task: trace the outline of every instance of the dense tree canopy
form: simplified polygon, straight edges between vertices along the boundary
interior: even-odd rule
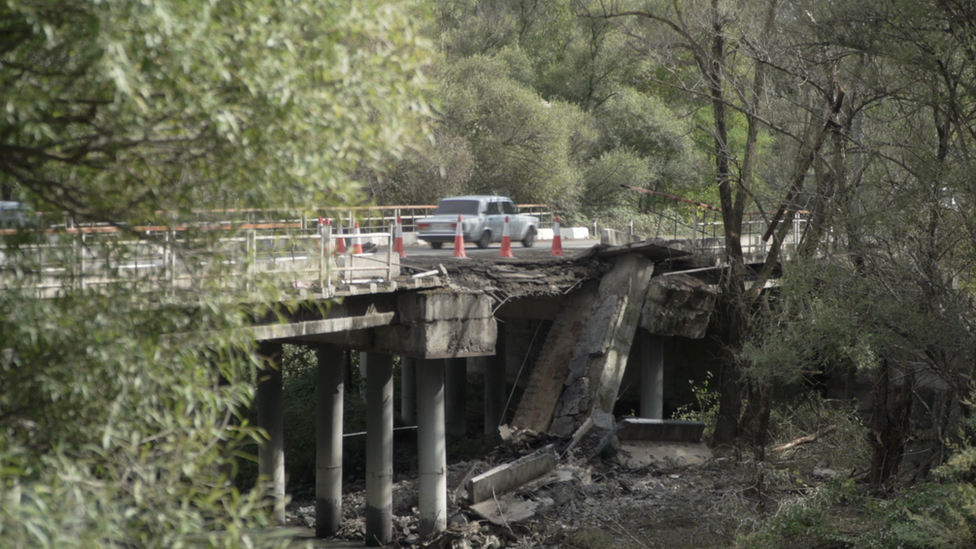
[[[241,2],[32,0],[0,2],[0,185],[4,194],[41,208],[67,211],[78,221],[109,222],[125,229],[126,223],[183,218],[192,209],[256,207],[333,206],[357,203],[363,192],[354,182],[361,170],[377,169],[416,147],[428,130],[425,68],[433,57],[406,5],[375,2],[246,0]],[[285,544],[286,540],[269,528],[273,515],[261,489],[238,489],[230,481],[246,443],[260,435],[246,420],[259,363],[239,328],[252,308],[241,305],[275,297],[255,285],[243,301],[233,287],[199,275],[179,296],[165,293],[151,280],[64,289],[57,297],[38,298],[33,287],[41,268],[17,246],[19,235],[5,239],[0,260],[0,542],[3,547],[253,547]],[[191,276],[222,265],[218,251],[199,241],[192,250],[166,243]],[[194,261],[198,253],[211,254],[211,261]]]
[[[416,53],[420,39],[400,8],[369,2],[352,11],[342,2],[48,2],[5,2],[0,13],[4,113],[0,128],[0,176],[6,192],[18,191],[78,215],[123,220],[162,209],[248,205],[279,206],[351,199],[350,175],[357,168],[376,166],[403,153],[427,104],[418,92],[425,80],[419,69],[430,59]]]
[[[694,218],[696,207],[623,189],[626,184],[721,206],[725,244],[717,333],[724,343],[718,442],[749,443],[761,459],[776,387],[797,386],[814,375],[862,376],[873,386],[871,482],[877,489],[893,483],[911,433],[912,391],[924,392],[942,427],[928,442],[944,451],[961,449],[941,472],[971,476],[976,433],[972,386],[975,318],[972,296],[976,229],[973,149],[976,145],[976,10],[968,2],[924,0],[847,1],[461,0],[408,2],[115,0],[7,1],[0,4],[0,194],[87,220],[117,223],[151,220],[204,208],[331,206],[369,200],[387,204],[429,204],[448,194],[505,193],[520,202],[548,203],[569,218],[620,228],[636,216]],[[14,282],[0,296],[0,539],[14,546],[169,546],[210,535],[218,547],[268,542],[246,537],[267,521],[258,491],[242,493],[225,484],[229,456],[255,431],[241,422],[257,366],[247,342],[233,336],[247,310],[200,278],[194,311],[151,291],[133,300],[130,287],[70,292],[42,301]],[[766,264],[748,270],[743,253],[748,218],[769,231]],[[794,228],[803,227],[794,250],[783,243]],[[779,289],[768,292],[768,278],[781,267]],[[19,269],[9,279],[25,282],[31,269]]]

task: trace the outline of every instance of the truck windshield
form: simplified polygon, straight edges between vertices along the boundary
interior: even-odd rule
[[[476,200],[444,200],[439,203],[436,211],[436,215],[479,215],[479,208],[480,202]]]

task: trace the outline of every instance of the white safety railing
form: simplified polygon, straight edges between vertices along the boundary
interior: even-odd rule
[[[594,221],[592,229],[594,234],[600,234],[600,229],[607,228],[625,232],[645,238],[660,239],[666,241],[679,241],[688,243],[695,252],[704,254],[721,255],[725,252],[724,222],[719,211],[696,208],[688,217],[682,217],[673,211],[650,212],[646,214],[654,221],[649,225],[637,231],[632,221],[625,224],[599,224]],[[769,225],[768,219],[773,216],[756,213],[746,213],[742,225],[741,242],[744,255],[751,260],[761,260],[766,257],[772,243],[763,239]],[[800,243],[809,220],[809,213],[801,211],[794,215],[791,228],[783,245],[783,250],[788,253]]]
[[[68,288],[86,289],[102,285],[143,284],[172,293],[194,289],[204,280],[225,282],[227,287],[237,286],[249,291],[259,283],[278,282],[296,288],[317,290],[325,297],[335,295],[338,285],[387,283],[397,276],[399,265],[393,261],[393,225],[381,230],[360,231],[359,235],[333,233],[332,226],[315,221],[311,227],[286,223],[205,224],[175,227],[146,226],[127,228],[92,226],[38,230],[2,230],[0,245],[0,289],[29,284],[39,297],[53,297]],[[353,254],[353,238],[381,245],[386,251],[382,254]],[[338,253],[338,238],[350,239],[346,254]]]

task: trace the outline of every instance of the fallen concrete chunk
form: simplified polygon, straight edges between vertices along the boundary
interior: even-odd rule
[[[470,510],[482,518],[500,526],[507,526],[511,523],[523,521],[569,501],[578,491],[582,491],[581,485],[589,482],[588,472],[583,479],[579,473],[571,468],[560,468],[552,471],[510,493],[495,495],[486,500],[470,506]]]
[[[615,458],[622,465],[629,468],[637,469],[645,467],[664,467],[695,465],[704,463],[714,457],[704,442],[671,442],[649,441],[632,441],[622,441]]]
[[[611,444],[617,428],[614,418],[611,414],[596,409],[591,416],[587,418],[573,436],[572,441],[567,452],[577,459],[588,460],[600,454]]]
[[[552,445],[549,445],[532,454],[523,457],[513,462],[504,464],[494,468],[471,479],[468,483],[467,491],[469,499],[472,503],[476,504],[498,495],[506,493],[543,475],[555,468],[558,458]]]
[[[622,465],[632,468],[639,468],[649,466],[662,467],[700,464],[712,458],[712,453],[701,439],[705,423],[698,421],[663,420],[639,418],[625,418],[617,426],[617,436],[621,444],[616,458]]]
[[[700,442],[705,426],[704,422],[698,421],[664,420],[629,417],[621,420],[617,425],[617,436],[622,440],[672,441],[677,442]]]

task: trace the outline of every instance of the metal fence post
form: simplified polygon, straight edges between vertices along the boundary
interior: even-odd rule
[[[389,227],[388,249],[387,258],[387,282],[392,281],[393,277],[392,256],[393,258],[395,243],[394,244],[395,236],[395,223],[391,223]]]
[[[86,263],[85,258],[86,240],[86,236],[83,231],[80,236],[81,236],[81,247],[80,251],[81,255],[80,262],[81,273],[80,280],[80,289],[85,291],[85,279]]]
[[[323,242],[324,276],[324,285],[320,282],[320,286],[322,289],[323,297],[328,297],[332,295],[332,282],[331,267],[332,245],[332,224],[327,224],[324,228]]]

